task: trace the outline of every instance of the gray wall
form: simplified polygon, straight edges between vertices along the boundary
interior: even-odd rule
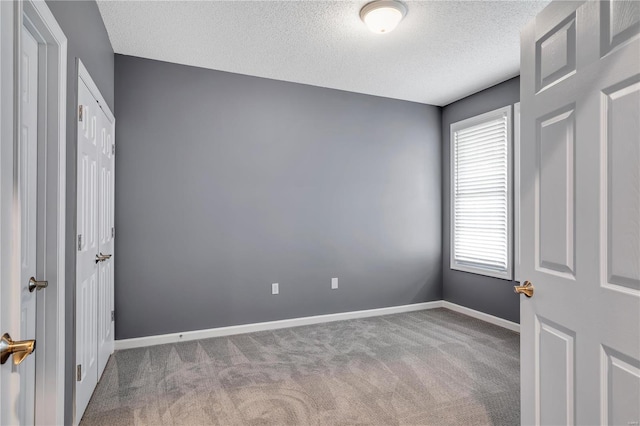
[[[76,120],[77,84],[77,58],[81,59],[112,110],[114,106],[114,54],[101,16],[95,1],[57,1],[47,0],[47,4],[68,39],[67,88],[67,180],[66,227],[67,242],[66,263],[66,285],[65,302],[67,307],[65,321],[66,345],[65,402],[65,424],[70,424],[73,416],[73,372],[75,368],[75,349],[74,308],[75,287],[76,183]]]
[[[174,332],[414,303],[441,299],[441,109],[432,106],[116,55],[117,152],[116,157],[116,339],[120,339]],[[339,277],[340,289],[330,290],[330,278]],[[269,294],[273,282],[280,283],[280,295]]]
[[[493,315],[515,322],[519,322],[519,296],[513,292],[513,282],[504,280],[450,269],[450,125],[455,122],[502,107],[519,102],[519,76],[460,100],[443,108],[442,115],[442,215],[442,251],[443,295],[445,300]]]

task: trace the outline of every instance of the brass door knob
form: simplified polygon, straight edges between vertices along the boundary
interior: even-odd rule
[[[0,340],[0,364],[4,364],[13,353],[13,361],[15,365],[19,365],[26,357],[34,351],[36,342],[35,340],[13,341],[8,333],[5,333]]]
[[[522,294],[529,298],[533,296],[534,292],[534,288],[533,284],[529,281],[525,281],[523,285],[515,286],[514,285],[514,289],[515,293]]]

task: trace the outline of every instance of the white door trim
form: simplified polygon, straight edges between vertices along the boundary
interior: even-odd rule
[[[20,62],[15,59],[20,49],[22,27],[25,22],[34,29],[40,37],[41,56],[46,72],[39,77],[44,96],[39,107],[47,109],[40,124],[42,131],[38,141],[38,150],[45,148],[46,176],[38,181],[45,184],[46,202],[40,207],[45,219],[42,231],[47,244],[38,263],[50,286],[38,295],[37,335],[36,388],[36,423],[64,424],[65,324],[65,250],[66,148],[67,39],[45,2],[41,0],[22,0],[15,2],[1,2],[0,9],[1,32],[0,51],[2,59],[0,63],[0,109],[1,113],[0,128],[1,139],[0,156],[2,175],[2,207],[0,211],[0,218],[2,233],[2,260],[0,264],[1,279],[14,283],[18,276],[16,269],[14,248],[10,241],[13,226],[11,188],[14,177],[13,159],[19,121],[20,102],[17,89]]]
[[[513,270],[514,268],[513,281],[521,282],[520,265],[520,189],[521,184],[520,173],[520,112],[520,102],[514,103],[513,120],[513,127],[514,131],[513,144],[513,193],[513,209],[514,213],[513,240],[514,247],[513,252]]]
[[[36,369],[36,424],[47,423],[53,420],[58,424],[64,424],[65,332],[65,235],[66,205],[66,124],[67,80],[67,39],[50,10],[44,1],[25,0],[23,6],[24,14],[37,29],[46,44],[46,77],[42,79],[47,98],[43,140],[47,155],[47,168],[45,180],[46,190],[45,219],[47,223],[45,227],[46,243],[43,268],[45,277],[50,283],[46,291],[38,293],[37,340],[44,343],[44,352],[37,358]]]

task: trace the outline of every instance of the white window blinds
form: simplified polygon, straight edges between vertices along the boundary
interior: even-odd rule
[[[451,221],[451,268],[476,273],[503,278],[511,279],[511,168],[510,164],[511,158],[511,108],[508,107],[456,123],[451,126],[451,172],[452,176],[451,183],[452,190],[451,199],[452,214]]]

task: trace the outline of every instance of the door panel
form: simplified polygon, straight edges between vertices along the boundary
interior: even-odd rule
[[[570,105],[539,120],[537,143],[539,155],[537,166],[537,214],[536,241],[540,247],[535,251],[539,254],[538,267],[549,273],[558,274],[571,279],[574,275],[575,266],[574,251],[575,220],[574,191],[575,179],[574,174],[575,116],[574,107]]]
[[[624,43],[637,35],[640,28],[640,22],[637,18],[640,13],[640,3],[636,0],[617,0],[613,1],[603,0],[601,3],[601,51],[603,56],[616,47]]]
[[[576,67],[576,51],[575,49],[576,37],[575,14],[571,14],[550,31],[538,40],[536,47],[536,84],[537,90],[539,91],[555,83],[560,81],[575,71]]]
[[[640,362],[603,345],[601,353],[602,367],[601,390],[603,409],[601,423],[615,425],[626,424],[627,419],[640,418],[640,387],[636,385],[640,379]]]
[[[602,198],[605,204],[603,231],[605,284],[624,291],[625,288],[636,292],[640,291],[640,223],[640,188],[638,184],[640,180],[640,145],[634,142],[634,136],[640,134],[640,123],[636,117],[640,117],[640,83],[637,77],[609,89],[603,91],[604,103],[603,113],[606,117],[603,141],[603,191]]]
[[[533,298],[521,298],[521,411],[523,424],[637,424],[640,420],[638,405],[640,388],[640,164],[640,3],[627,1],[594,2],[553,2],[522,32],[521,81],[521,235],[520,259],[521,277],[532,282],[535,288]]]
[[[536,369],[539,373],[538,380],[536,384],[536,400],[540,402],[536,408],[536,423],[546,425],[573,424],[574,412],[574,405],[575,349],[575,334],[569,330],[539,316],[536,319]]]

